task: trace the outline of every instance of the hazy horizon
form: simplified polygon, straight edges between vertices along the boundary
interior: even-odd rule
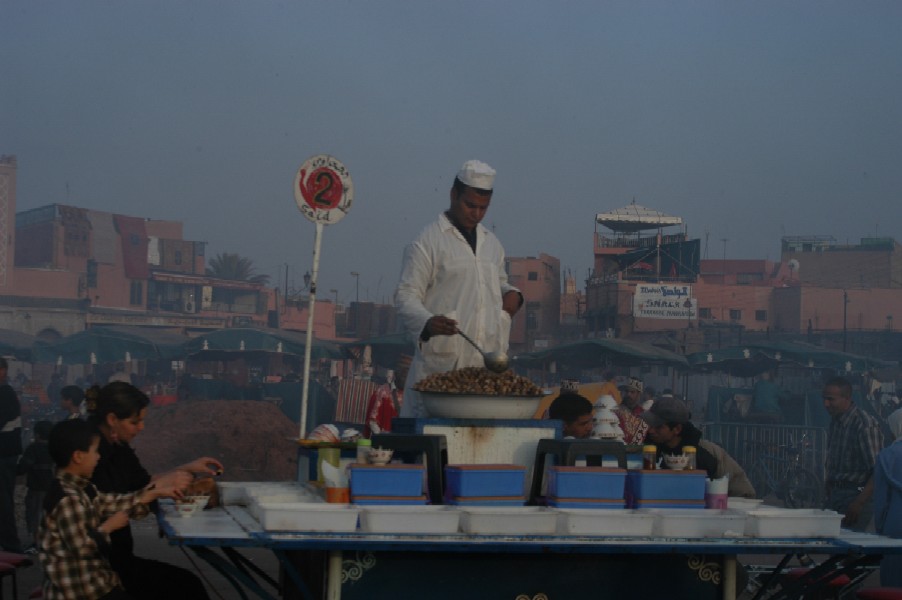
[[[137,3],[0,0],[0,153],[18,156],[18,212],[54,203],[158,219],[183,221],[185,239],[208,242],[207,259],[225,251],[246,256],[279,287],[289,267],[289,286],[299,287],[312,262],[314,227],[297,211],[292,192],[293,173],[311,155],[328,153],[346,163],[355,184],[355,200],[348,217],[324,232],[318,291],[320,298],[356,299],[354,271],[360,273],[360,299],[391,303],[404,245],[445,208],[454,174],[464,159],[480,158],[497,168],[496,193],[484,224],[496,232],[510,257],[553,255],[582,282],[591,267],[595,215],[635,202],[683,218],[690,237],[702,238],[702,257],[778,259],[783,235],[831,235],[844,244],[874,235],[896,237],[902,175],[902,4],[896,2],[566,2],[455,2],[438,4],[396,0],[298,3],[215,1]]]

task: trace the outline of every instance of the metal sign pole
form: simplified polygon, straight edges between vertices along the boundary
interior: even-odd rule
[[[353,185],[349,172],[343,163],[330,155],[316,155],[306,160],[297,171],[294,182],[294,194],[296,203],[303,216],[315,224],[313,262],[308,309],[302,391],[299,425],[299,439],[305,439],[307,423],[307,410],[310,381],[310,366],[313,342],[314,326],[314,315],[323,226],[336,223],[342,219],[349,211],[353,200]]]
[[[323,228],[323,224],[318,221],[315,225],[313,260],[308,308],[308,317],[306,335],[304,359],[302,395],[300,419],[300,437],[302,440],[306,432],[307,409],[309,396],[310,366],[313,341],[315,303],[321,244],[321,239]]]

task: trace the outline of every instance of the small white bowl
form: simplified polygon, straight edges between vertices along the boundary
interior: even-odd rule
[[[390,462],[393,455],[393,450],[389,449],[385,449],[381,448],[372,448],[367,455],[367,459],[370,464],[384,465]]]
[[[689,463],[689,456],[685,455],[664,455],[663,458],[665,463],[670,470],[682,470],[686,469]]]
[[[207,505],[209,501],[210,497],[209,495],[190,495],[182,498],[186,502],[191,502],[197,505],[199,510],[203,510]]]
[[[192,501],[188,502],[176,502],[174,506],[176,511],[179,516],[184,517],[190,517],[203,508],[201,505]]]

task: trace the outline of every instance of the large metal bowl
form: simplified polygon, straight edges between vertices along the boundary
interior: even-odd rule
[[[483,419],[527,419],[532,418],[539,406],[543,396],[503,396],[469,395],[433,392],[420,392],[427,412],[432,417],[440,418]]]

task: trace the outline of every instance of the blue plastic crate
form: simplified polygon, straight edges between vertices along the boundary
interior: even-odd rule
[[[623,499],[616,500],[612,499],[598,500],[594,500],[582,498],[566,498],[548,497],[546,500],[546,505],[558,508],[580,508],[603,509],[624,509],[627,505]]]
[[[425,495],[412,497],[382,496],[351,496],[351,503],[358,505],[427,505],[427,499]]]
[[[525,496],[517,497],[452,497],[445,502],[450,505],[467,506],[524,506],[526,502]]]
[[[412,497],[422,495],[424,490],[425,470],[423,465],[394,464],[380,465],[373,465],[353,464],[349,466],[350,478],[350,495],[355,496],[369,496]]]
[[[635,501],[638,506],[638,501],[653,500],[673,501],[677,500],[704,501],[705,490],[706,472],[702,470],[688,471],[663,470],[652,470],[630,471],[627,476],[627,496]]]
[[[548,483],[547,495],[559,498],[578,499],[618,499],[623,500],[625,491],[626,470],[613,468],[601,467],[550,466],[547,471]]]
[[[705,509],[705,504],[704,500],[700,501],[696,500],[676,500],[672,501],[662,500],[636,500],[633,508],[657,508],[680,509]]]
[[[526,467],[519,465],[495,464],[475,465],[449,465],[445,466],[446,484],[445,496],[450,498],[459,497],[523,496],[525,489]]]

